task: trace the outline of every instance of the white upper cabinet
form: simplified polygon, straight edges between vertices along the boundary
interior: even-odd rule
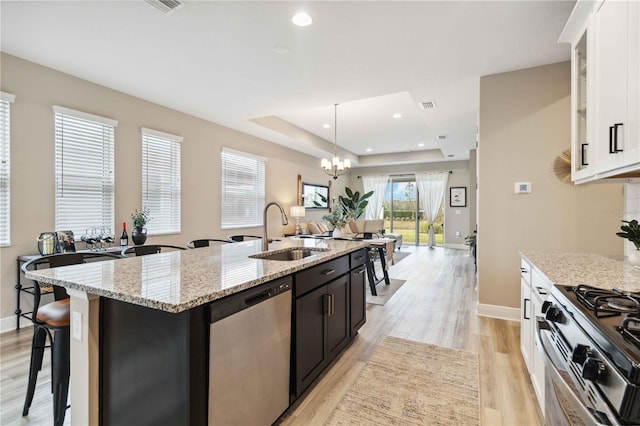
[[[640,77],[640,2],[634,1],[607,0],[598,2],[578,1],[564,29],[559,41],[570,43],[572,47],[572,181],[581,183],[609,177],[623,177],[627,174],[638,175],[640,171],[640,86],[639,81]]]

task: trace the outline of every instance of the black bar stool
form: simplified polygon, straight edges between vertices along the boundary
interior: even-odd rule
[[[66,413],[70,374],[70,300],[64,288],[53,285],[54,301],[40,306],[42,296],[39,282],[35,282],[33,287],[34,295],[34,305],[32,317],[34,328],[27,392],[22,415],[27,417],[33,399],[38,373],[41,370],[45,348],[50,347],[52,360],[51,367],[54,419],[54,425],[59,426],[63,424]],[[23,272],[35,269],[39,266],[46,265],[50,268],[79,264],[83,263],[90,258],[94,260],[112,260],[122,258],[115,254],[100,252],[71,253],[55,254],[36,258],[22,265]],[[51,345],[46,345],[47,336]]]
[[[198,239],[187,242],[187,247],[190,249],[205,247],[208,247],[212,245],[218,245],[218,243],[231,243],[234,241],[219,239]],[[212,243],[217,243],[215,244],[210,244]]]

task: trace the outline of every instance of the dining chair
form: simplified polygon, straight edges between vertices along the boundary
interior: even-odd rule
[[[51,347],[51,368],[54,420],[54,425],[58,426],[63,424],[66,412],[70,375],[70,299],[64,288],[53,285],[54,301],[41,305],[42,297],[41,284],[36,281],[33,286],[34,303],[31,317],[34,327],[27,390],[22,416],[27,416],[33,400],[38,373],[41,369],[44,355],[44,348]],[[47,255],[35,258],[23,264],[21,270],[25,272],[44,267],[53,268],[81,264],[90,261],[110,260],[121,259],[120,255],[104,252],[76,252]],[[48,337],[50,344],[46,346]]]
[[[187,248],[191,249],[211,246],[212,245],[216,245],[228,243],[232,243],[234,241],[219,239],[198,239],[190,241],[187,244]]]
[[[263,238],[260,236],[241,234],[234,234],[236,235],[231,235],[227,238],[231,241],[236,242],[241,242],[246,240],[261,239]]]
[[[153,244],[148,245],[140,245],[130,246],[126,248],[121,251],[121,256],[128,257],[132,254],[136,256],[140,256],[160,253],[164,251],[185,250],[187,248],[173,245]]]

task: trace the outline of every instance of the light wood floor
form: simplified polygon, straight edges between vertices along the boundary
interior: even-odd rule
[[[482,425],[542,425],[543,421],[535,400],[534,392],[520,354],[519,345],[519,323],[475,316],[477,296],[473,261],[466,250],[404,246],[401,251],[412,253],[390,269],[390,277],[408,280],[385,306],[367,305],[367,321],[354,341],[310,391],[290,409],[282,425],[321,425],[357,376],[383,337],[387,335],[478,353],[480,364],[480,397]],[[49,358],[45,355],[46,364],[41,372],[29,417],[21,417],[27,379],[31,338],[31,328],[0,334],[0,425],[50,425],[52,421],[52,397],[50,391]],[[70,424],[69,410],[64,424]]]

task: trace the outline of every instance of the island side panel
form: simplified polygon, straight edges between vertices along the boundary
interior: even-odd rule
[[[115,300],[103,298],[101,302],[100,363],[100,417],[102,425],[160,424],[207,425],[209,334],[205,308],[200,307],[176,314],[152,309]]]

